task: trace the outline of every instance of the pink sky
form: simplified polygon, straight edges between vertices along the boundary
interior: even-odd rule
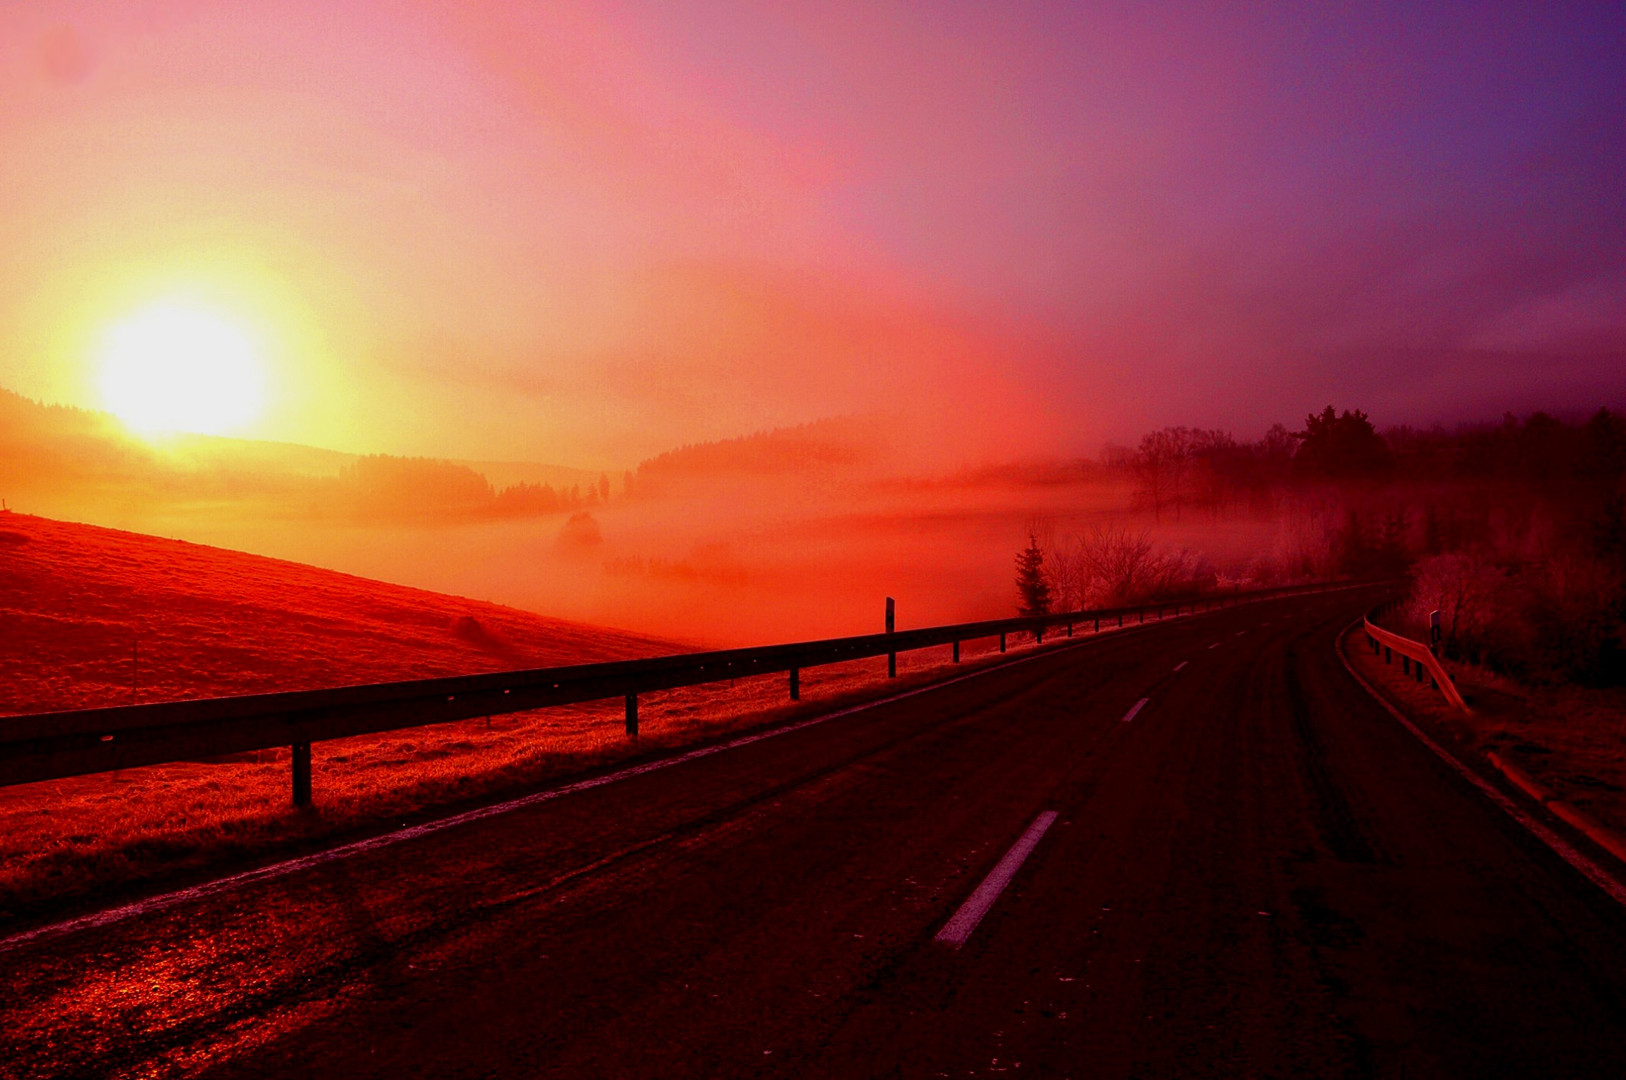
[[[168,289],[196,290],[261,327],[273,355],[276,398],[253,435],[356,450],[624,465],[674,444],[842,414],[890,412],[961,457],[1085,451],[1166,422],[1234,428],[1243,437],[1331,402],[1404,423],[1626,403],[1626,22],[1606,5],[1365,5],[1333,15],[1217,4],[202,4],[6,4],[0,19],[0,385],[49,400],[90,404],[86,356],[99,326]]]

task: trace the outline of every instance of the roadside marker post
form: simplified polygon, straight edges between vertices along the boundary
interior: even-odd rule
[[[625,697],[625,730],[628,737],[637,738],[639,725],[637,693],[627,693]]]

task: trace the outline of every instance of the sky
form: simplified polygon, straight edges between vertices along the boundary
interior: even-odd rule
[[[242,434],[348,450],[621,467],[675,445],[836,416],[883,415],[938,461],[1084,452],[1165,424],[1229,428],[1244,438],[1332,402],[1396,424],[1626,404],[1626,26],[1619,4],[745,3],[193,3],[0,4],[0,386],[48,401],[96,406],[99,345],[122,318],[178,296],[248,328],[266,364],[264,409]]]

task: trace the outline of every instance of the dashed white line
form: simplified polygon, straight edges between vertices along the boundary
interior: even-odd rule
[[[1039,814],[1018,840],[936,935],[935,940],[956,949],[962,947],[971,934],[1013,878],[1058,815],[1055,811],[1046,811]]]
[[[1142,698],[1132,706],[1122,719],[1122,722],[1131,722],[1136,716],[1149,702],[1149,698]]]
[[[1246,630],[1242,630],[1237,632],[1235,636],[1244,636],[1247,632]]]
[[[472,823],[766,740],[979,677],[990,672],[1054,656],[1057,651],[1038,652],[986,668],[914,688],[887,697],[826,713],[770,730],[746,735],[723,742],[491,805],[237,873],[116,907],[50,924],[0,938],[0,956],[24,946],[149,915],[256,883],[288,876],[333,861],[342,860]],[[1065,648],[1077,647],[1099,640],[1091,636]]]
[[[1188,665],[1188,661],[1183,660],[1175,666],[1174,671],[1178,672],[1183,669]]]
[[[1220,642],[1216,642],[1207,647],[1211,650],[1220,646]]]

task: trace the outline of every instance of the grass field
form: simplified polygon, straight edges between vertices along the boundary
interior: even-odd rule
[[[682,649],[677,642],[542,616],[506,607],[378,582],[294,563],[184,542],[12,513],[0,514],[0,623],[6,631],[0,651],[0,714],[333,686],[662,654]]]
[[[641,696],[641,738],[625,738],[620,700],[320,742],[313,749],[315,806],[301,811],[291,807],[288,751],[278,750],[214,761],[185,762],[0,789],[0,918],[28,918],[393,825],[600,768],[898,691],[998,658],[992,641],[966,645],[964,666],[952,668],[947,647],[902,654],[896,681],[886,678],[884,657],[803,671],[801,703],[790,703],[783,674]],[[0,614],[9,630],[0,657],[0,708],[10,713],[454,674],[681,651],[680,645],[199,545],[12,514],[0,516]],[[132,692],[135,659],[123,647],[139,634],[140,678]]]
[[[621,701],[551,709],[318,743],[313,748],[314,806],[298,811],[290,804],[290,768],[287,750],[268,751],[225,761],[179,763],[0,789],[0,917],[24,917],[62,909],[64,904],[172,880],[395,825],[598,769],[881,696],[974,668],[998,658],[996,645],[980,643],[963,648],[964,663],[954,668],[947,647],[900,655],[898,679],[886,678],[884,657],[802,671],[802,702],[790,703],[783,674],[640,696],[640,738],[626,738]]]

